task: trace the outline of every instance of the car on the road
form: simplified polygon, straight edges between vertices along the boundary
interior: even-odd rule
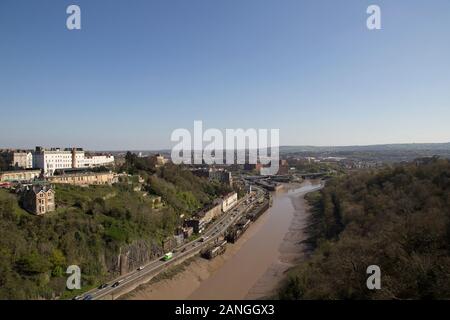
[[[78,295],[74,297],[73,296],[72,300],[81,300],[84,298],[80,295]]]
[[[186,248],[183,248],[181,251],[181,252],[185,252],[186,250]]]
[[[122,281],[118,281],[114,283],[111,287],[113,287],[114,288],[119,286],[121,282]]]
[[[163,261],[167,261],[173,258],[173,252],[169,252],[165,254],[162,258]]]
[[[105,284],[101,284],[98,288],[100,290],[104,289],[104,288],[108,287],[108,284],[104,283]]]
[[[140,271],[144,269],[144,266],[141,266],[137,268],[137,271]]]
[[[83,299],[84,300],[92,300],[93,299],[92,295],[88,295],[90,294],[86,295]]]

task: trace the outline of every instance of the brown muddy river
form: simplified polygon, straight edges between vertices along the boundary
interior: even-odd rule
[[[215,272],[206,279],[189,295],[187,299],[235,299],[256,298],[264,296],[279,280],[280,275],[291,265],[283,261],[283,247],[287,248],[285,243],[291,241],[291,247],[296,247],[298,252],[298,242],[295,233],[303,228],[306,214],[302,195],[319,186],[319,181],[305,181],[300,187],[293,189],[278,192],[273,194],[273,205],[247,232],[252,234],[235,254],[231,257]],[[297,229],[293,230],[292,225],[296,221]],[[289,233],[294,233],[293,238],[289,240]]]

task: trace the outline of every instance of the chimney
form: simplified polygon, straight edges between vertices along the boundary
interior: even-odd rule
[[[76,168],[76,148],[72,148],[72,168]]]

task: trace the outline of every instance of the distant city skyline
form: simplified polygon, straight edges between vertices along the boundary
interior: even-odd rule
[[[281,145],[279,148],[282,153],[287,151],[292,152],[293,149],[304,149],[308,151],[314,150],[313,152],[325,149],[349,150],[355,148],[370,150],[379,150],[385,147],[393,147],[423,150],[431,147],[432,150],[450,149],[450,142],[435,142],[431,143],[403,143],[381,144],[355,145],[334,145],[336,146],[328,145]],[[152,153],[163,152],[171,152],[173,148],[145,149],[135,149],[131,148],[115,149],[90,149],[78,145],[73,147],[80,148],[88,152],[90,151],[95,152],[131,152],[135,153],[142,152],[148,152]],[[20,150],[33,151],[38,146],[32,147],[28,147],[0,146],[0,150]],[[62,151],[68,146],[41,146],[48,149],[52,148],[61,148]],[[227,149],[223,149],[225,152]]]
[[[180,128],[193,129],[194,120],[202,120],[207,128],[280,129],[280,146],[341,146],[404,143],[444,143],[450,141],[450,40],[450,2],[446,0],[423,1],[351,0],[341,3],[326,0],[304,1],[295,0],[167,1],[85,1],[48,0],[43,1],[4,0],[0,2],[0,120],[0,148],[19,148],[80,146],[87,150],[162,150],[171,148],[170,136],[173,130]],[[66,8],[71,4],[80,5],[83,29],[71,31],[66,29]],[[366,28],[367,7],[372,4],[380,5],[382,15],[382,30],[370,31]]]

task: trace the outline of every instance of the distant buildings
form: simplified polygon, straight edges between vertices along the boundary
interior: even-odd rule
[[[261,173],[261,168],[269,166],[270,168],[270,163],[264,165],[260,163],[253,164],[247,163],[245,164],[244,165],[244,170],[249,171],[254,171],[259,174]],[[287,160],[282,159],[280,160],[279,161],[279,166],[277,174],[279,175],[283,175],[288,174],[289,168]]]
[[[12,157],[11,163],[11,167],[16,168],[25,169],[29,169],[33,167],[33,159],[32,154],[31,152],[23,151],[24,152],[18,151],[20,152],[12,152],[11,159]]]
[[[250,163],[246,163],[245,165],[244,163],[244,170],[249,171],[255,171],[259,174],[262,168],[263,167],[261,163],[251,164]]]
[[[12,171],[0,172],[0,182],[13,182],[17,181],[18,182],[31,181],[37,178],[41,175],[41,170],[18,170],[16,171]]]
[[[82,172],[80,173],[74,173],[50,176],[46,179],[51,183],[56,184],[67,184],[83,186],[94,185],[111,185],[119,180],[115,173],[109,172]]]
[[[33,153],[33,168],[43,169],[44,175],[49,176],[53,175],[54,171],[58,169],[77,168],[86,168],[114,164],[114,157],[109,155],[89,155],[81,148],[67,148],[63,150],[58,148],[45,149],[41,147],[36,147],[36,149]]]
[[[221,169],[210,169],[209,172],[209,180],[215,180],[220,182],[229,186],[232,186],[233,182],[232,175],[229,171]]]
[[[204,208],[200,211],[191,219],[185,221],[185,227],[192,228],[195,233],[201,233],[210,222],[214,219],[218,217],[223,213],[229,211],[237,202],[237,193],[233,192],[224,197],[223,199],[217,199],[210,205]]]
[[[10,169],[41,169],[46,177],[53,175],[54,171],[58,169],[79,168],[88,168],[114,164],[114,156],[101,154],[90,154],[86,152],[81,148],[64,148],[66,149],[54,148],[46,149],[42,147],[36,147],[34,151],[20,150],[0,150],[1,156],[8,164]]]
[[[166,159],[163,155],[159,154],[156,154],[154,157],[154,159],[155,167],[159,167],[163,166],[168,163],[168,159]]]
[[[256,184],[264,188],[269,191],[277,191],[283,188],[283,185],[280,183],[273,181],[272,181],[269,179],[264,179],[256,181]]]
[[[207,168],[201,168],[199,169],[194,169],[193,168],[192,173],[197,176],[207,178],[211,181],[217,181],[221,183],[223,183],[232,187],[233,181],[231,172],[228,171],[223,169]]]
[[[222,211],[222,202],[219,200],[215,200],[214,203],[204,208],[199,212],[195,216],[193,219],[187,220],[185,222],[185,227],[192,227],[195,233],[201,233],[205,229],[206,225],[212,221],[215,218],[221,215]]]
[[[282,159],[279,162],[279,169],[277,174],[280,175],[287,175],[289,172],[289,165],[287,161],[288,160]]]
[[[34,185],[30,186],[26,186],[21,195],[21,201],[23,208],[31,213],[38,215],[43,215],[47,213],[51,212],[55,210],[55,193],[51,186],[47,185]]]

